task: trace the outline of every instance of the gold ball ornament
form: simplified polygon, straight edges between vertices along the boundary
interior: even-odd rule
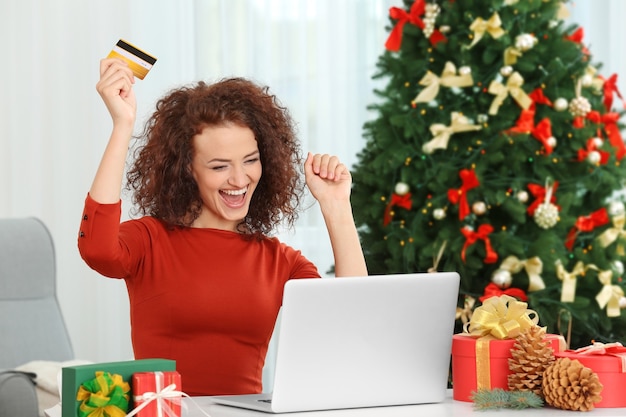
[[[492,282],[502,289],[506,289],[510,287],[513,279],[510,271],[503,269],[496,269],[492,274],[491,278],[491,282]]]
[[[571,114],[575,117],[585,117],[591,110],[591,105],[587,98],[579,96],[571,100],[569,104],[569,110]]]
[[[561,112],[567,110],[569,105],[568,101],[564,98],[560,97],[562,98],[557,98],[554,102],[554,109],[557,111]]]
[[[438,220],[442,220],[446,217],[446,213],[444,209],[440,208],[436,208],[433,212],[433,215],[434,219]]]
[[[401,195],[401,196],[406,194],[408,193],[410,189],[409,185],[403,182],[398,182],[395,186],[394,190],[396,194]]]
[[[559,216],[558,207],[553,204],[548,202],[540,204],[536,209],[533,216],[534,220],[538,226],[544,229],[549,229],[555,226],[559,220]]]
[[[485,214],[487,210],[487,208],[486,204],[482,201],[478,201],[472,204],[472,212],[477,215],[480,216]]]

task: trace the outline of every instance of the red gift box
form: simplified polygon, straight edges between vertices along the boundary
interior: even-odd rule
[[[452,367],[453,399],[460,401],[471,401],[472,392],[480,388],[489,389],[501,388],[508,391],[508,377],[510,373],[508,359],[512,357],[511,351],[516,341],[515,339],[500,339],[475,337],[468,334],[455,334],[452,340]],[[558,335],[547,334],[546,337],[555,353],[563,350],[565,343],[563,337]]]
[[[626,395],[624,395],[624,387],[626,387],[626,348],[618,343],[603,344],[601,343],[594,343],[594,345],[576,350],[567,350],[554,355],[558,358],[566,357],[577,360],[584,366],[589,368],[598,375],[600,382],[603,386],[601,394],[602,398],[600,402],[594,405],[598,408],[613,408],[626,407]]]
[[[141,372],[133,374],[132,383],[132,388],[134,404],[133,416],[142,417],[181,417],[181,398],[183,394],[181,387],[181,375],[176,371],[170,371],[168,372]]]

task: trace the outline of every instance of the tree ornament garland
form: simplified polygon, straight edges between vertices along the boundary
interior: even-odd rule
[[[568,358],[558,358],[550,365],[546,369],[543,375],[542,391],[546,403],[554,407],[566,410],[579,411],[589,411],[595,408],[595,404],[602,400],[601,393],[603,387],[596,373],[584,366],[577,360],[572,360]]]
[[[550,342],[546,341],[546,327],[533,326],[522,332],[516,339],[516,341],[511,351],[511,358],[509,358],[509,368],[511,372],[508,376],[508,388],[512,391],[529,391],[543,398],[542,385],[544,372],[548,366],[552,364],[555,360],[554,352],[551,346]]]

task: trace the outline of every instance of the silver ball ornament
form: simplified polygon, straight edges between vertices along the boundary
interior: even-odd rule
[[[491,282],[492,282],[502,289],[506,289],[510,287],[512,283],[513,278],[510,271],[503,269],[496,269],[492,274],[491,278]]]
[[[460,75],[466,75],[471,74],[471,67],[467,66],[461,66],[458,71]]]
[[[553,148],[557,146],[557,140],[554,136],[550,136],[547,140],[546,142],[549,147]]]
[[[521,203],[525,203],[528,201],[529,197],[529,196],[528,192],[524,190],[521,190],[517,192],[516,197]]]
[[[554,102],[554,109],[557,111],[561,112],[567,110],[569,105],[568,101],[564,98],[560,97],[562,98],[557,98]]]
[[[408,193],[410,189],[409,185],[403,182],[398,182],[395,186],[394,190],[396,194],[401,195],[401,196],[406,194]]]
[[[616,260],[611,263],[611,266],[614,271],[615,271],[617,276],[621,276],[624,272],[624,265],[621,261],[617,260]]]
[[[590,164],[595,165],[599,164],[601,160],[601,156],[599,152],[595,151],[591,151],[587,156],[587,160]]]
[[[621,297],[619,300],[619,305],[620,309],[626,309],[626,297]]]
[[[522,51],[526,51],[532,48],[537,42],[537,40],[534,35],[526,33],[527,34],[522,34],[518,35],[515,39],[515,47],[518,49]]]
[[[610,217],[614,217],[618,216],[623,215],[626,213],[626,209],[624,203],[621,201],[613,201],[609,204],[608,211]]]
[[[513,69],[512,66],[508,65],[503,67],[500,69],[500,74],[504,77],[508,77],[513,73]]]
[[[446,212],[444,209],[440,208],[436,208],[433,212],[433,217],[437,220],[443,220],[446,216]]]
[[[478,216],[483,215],[486,213],[487,209],[486,203],[482,201],[478,201],[472,204],[472,212]]]
[[[603,146],[604,142],[604,141],[602,138],[598,137],[594,137],[593,139],[593,143],[596,148],[599,148]]]
[[[591,86],[593,82],[593,78],[592,75],[588,74],[586,74],[581,78],[581,82],[582,86],[587,87]]]

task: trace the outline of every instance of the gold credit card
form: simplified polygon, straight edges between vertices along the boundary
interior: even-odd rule
[[[157,60],[156,58],[150,55],[127,42],[121,39],[120,39],[110,53],[109,52],[108,58],[118,58],[122,59],[128,63],[136,78],[143,80]]]

